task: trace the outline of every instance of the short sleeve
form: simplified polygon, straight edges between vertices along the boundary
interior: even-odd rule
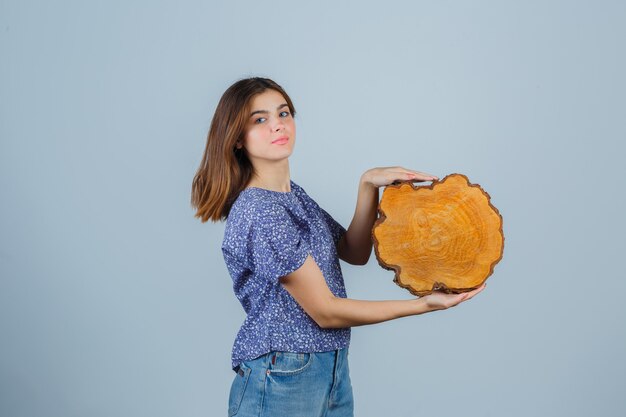
[[[271,281],[287,275],[301,267],[309,254],[309,247],[301,233],[296,220],[290,214],[285,207],[278,204],[272,204],[262,209],[252,225],[251,241],[251,259],[255,273]]]
[[[332,235],[335,246],[336,246],[342,237],[346,232],[346,229],[333,218],[330,214],[320,207],[321,212],[324,220],[328,226]]]

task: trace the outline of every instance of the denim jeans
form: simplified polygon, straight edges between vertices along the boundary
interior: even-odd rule
[[[228,416],[253,417],[353,417],[353,397],[348,365],[348,348],[333,351],[309,353],[271,352],[250,361],[242,362],[235,376],[230,390]]]

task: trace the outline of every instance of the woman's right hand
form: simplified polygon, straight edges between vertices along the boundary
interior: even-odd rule
[[[428,295],[417,298],[426,304],[427,308],[431,311],[441,310],[450,308],[470,299],[480,292],[486,287],[486,283],[483,283],[480,287],[468,292],[457,294],[448,294],[440,291],[436,291]]]

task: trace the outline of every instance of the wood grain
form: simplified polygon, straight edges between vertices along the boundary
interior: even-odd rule
[[[425,295],[437,290],[452,293],[469,291],[480,286],[493,272],[495,266],[503,257],[504,240],[502,216],[490,201],[490,196],[477,184],[471,184],[468,178],[461,174],[451,174],[439,181],[434,181],[430,186],[415,186],[410,181],[386,186],[378,207],[379,216],[372,229],[375,252],[379,263],[383,268],[395,271],[394,282],[417,296]]]

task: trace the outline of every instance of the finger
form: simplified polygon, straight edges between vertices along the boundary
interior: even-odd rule
[[[407,170],[409,174],[413,176],[414,179],[422,181],[429,181],[436,180],[440,179],[437,176],[430,174],[418,171],[411,170]]]
[[[392,176],[393,180],[406,180],[416,182],[431,181],[438,180],[437,176],[414,170],[412,170],[399,166],[394,167],[388,167],[384,169]]]
[[[453,303],[453,306],[455,306],[467,300],[468,299],[468,293],[460,293],[462,294],[457,294],[456,298],[455,296]]]
[[[468,298],[466,299],[469,299],[473,297],[477,294],[481,292],[485,289],[486,285],[486,283],[483,283],[481,286],[467,293],[468,294]]]
[[[389,173],[389,178],[393,181],[407,181],[416,182],[433,181],[437,177],[417,174],[409,171],[394,171]]]

